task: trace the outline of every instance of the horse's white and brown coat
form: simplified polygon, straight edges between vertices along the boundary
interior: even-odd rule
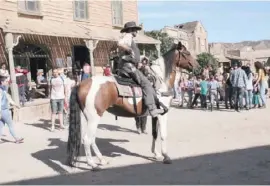
[[[82,135],[82,140],[85,150],[88,164],[94,168],[98,165],[93,161],[90,148],[91,145],[102,165],[106,163],[95,142],[96,132],[99,122],[104,112],[107,110],[111,113],[118,115],[119,110],[125,111],[131,117],[136,116],[134,106],[131,102],[130,98],[119,97],[116,85],[113,78],[102,76],[96,76],[81,82],[77,89],[77,92],[72,92],[71,97],[75,97],[76,93],[78,98],[74,102],[74,108],[72,108],[73,105],[71,101],[71,110],[79,111],[78,102],[82,112],[81,117],[84,119],[76,121],[76,118],[80,118],[77,111],[75,115],[71,114],[70,120],[73,121],[70,125],[69,130],[70,130],[68,143],[69,149],[69,156],[74,158],[74,152],[78,150],[80,146],[78,143],[79,135]],[[153,65],[153,69],[162,81],[159,91],[161,92],[165,92],[172,87],[175,79],[175,72],[174,70],[176,66],[189,69],[196,66],[198,63],[191,61],[191,56],[181,57],[182,46],[180,42],[176,47],[170,50],[167,56],[156,61],[158,65]],[[170,158],[167,154],[166,144],[167,132],[167,114],[158,117],[161,140],[161,150],[164,158],[164,162],[170,162]],[[141,115],[144,111],[142,100],[137,100],[137,114]],[[160,101],[169,107],[172,96],[160,97]],[[156,156],[160,156],[155,147],[156,139],[153,133],[152,151]],[[81,130],[77,127],[80,124]],[[118,110],[117,112],[112,111],[115,109]],[[124,113],[123,117],[128,117]],[[70,158],[71,162],[72,158]]]

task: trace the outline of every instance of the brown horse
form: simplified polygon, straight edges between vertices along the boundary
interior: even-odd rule
[[[120,78],[119,76],[108,77],[100,76],[96,76],[89,79],[82,81],[78,86],[73,89],[70,100],[70,122],[68,142],[68,165],[73,166],[79,154],[81,144],[83,142],[88,165],[89,165],[95,170],[100,168],[93,160],[90,147],[92,146],[94,152],[100,161],[101,166],[108,162],[104,159],[95,142],[96,134],[99,122],[105,111],[114,114],[115,116],[130,117],[147,116],[148,112],[143,103],[140,87],[128,77],[124,78]],[[172,99],[172,95],[167,93],[172,89],[175,78],[176,71],[176,67],[183,68],[189,70],[193,70],[199,66],[196,60],[194,60],[186,48],[180,42],[174,45],[168,52],[154,62],[151,68],[157,79],[157,93],[160,101],[169,108]],[[165,114],[152,119],[153,130],[153,136],[152,151],[158,159],[164,157],[163,163],[171,163],[171,159],[167,154],[166,146],[167,126],[167,114]],[[161,134],[162,156],[157,151],[155,146],[157,137],[158,125]]]

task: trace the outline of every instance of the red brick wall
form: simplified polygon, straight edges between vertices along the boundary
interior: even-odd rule
[[[93,53],[95,66],[103,66],[107,64],[109,59],[109,54],[112,49],[112,48],[116,47],[116,42],[110,41],[99,41],[99,42],[96,48]]]
[[[72,38],[59,37],[45,36],[41,36],[25,34],[25,35],[22,36],[22,40],[27,43],[42,45],[48,49],[51,60],[52,67],[53,66],[55,66],[56,62],[56,58],[63,58],[66,65],[66,61],[67,55],[72,55],[72,46],[75,45],[83,45],[84,43],[82,39]]]
[[[4,34],[0,28],[0,63],[7,63],[7,54],[5,50],[5,49]]]
[[[43,45],[41,46],[48,50],[50,57],[50,62],[53,67],[55,66],[56,62],[56,58],[63,58],[65,63],[66,63],[67,54],[68,55],[72,55],[72,46],[75,45],[83,45],[85,44],[82,39],[72,38],[57,37],[47,36],[40,36],[27,34],[23,34],[21,40],[20,38],[20,42],[24,42],[30,44]],[[95,50],[93,55],[94,57],[95,66],[99,66],[99,67],[103,66],[107,64],[109,59],[109,53],[112,49],[116,47],[116,42],[110,41],[99,41],[99,42]],[[5,52],[4,33],[0,31],[0,62],[3,62],[7,63],[7,53]]]

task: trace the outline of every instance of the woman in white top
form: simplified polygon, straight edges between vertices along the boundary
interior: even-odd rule
[[[252,108],[252,104],[253,92],[253,75],[250,69],[250,67],[246,66],[248,67],[244,67],[246,68],[244,69],[246,73],[248,78],[246,87],[245,96],[246,109],[248,110]]]

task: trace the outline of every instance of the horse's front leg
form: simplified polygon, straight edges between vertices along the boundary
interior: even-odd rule
[[[162,156],[164,157],[163,162],[163,163],[167,164],[171,164],[172,162],[170,157],[168,156],[167,151],[167,121],[168,123],[167,116],[169,115],[165,114],[163,115],[159,115],[158,117],[159,125],[161,140],[161,148]]]

